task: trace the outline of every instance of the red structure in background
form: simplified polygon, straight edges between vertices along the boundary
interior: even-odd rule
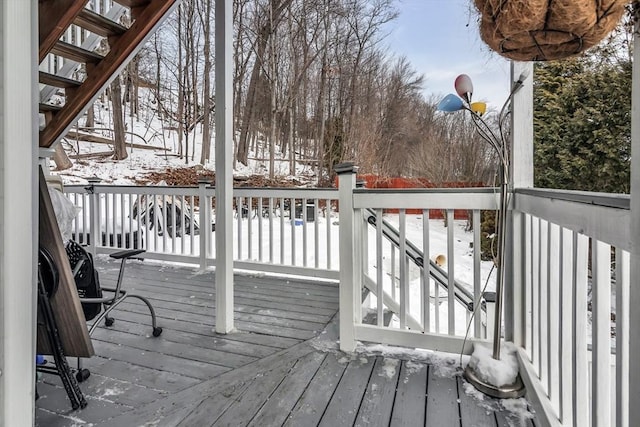
[[[357,175],[357,179],[365,182],[365,188],[388,188],[392,189],[427,188],[471,188],[486,187],[482,182],[448,182],[435,184],[427,179],[421,178],[385,177],[381,177],[371,174]],[[429,219],[444,219],[445,211],[438,209],[431,209],[429,212]],[[469,211],[456,209],[454,212],[454,219],[459,219],[466,220],[469,216]],[[423,213],[418,209],[407,209],[405,213],[418,215]],[[399,213],[399,209],[385,209],[384,213]],[[337,188],[337,177],[335,184]]]

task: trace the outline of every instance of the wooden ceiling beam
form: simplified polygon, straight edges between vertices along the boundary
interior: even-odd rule
[[[74,20],[84,7],[88,0],[50,0],[48,1],[42,1],[38,2],[39,12],[39,63],[43,60]]]
[[[84,111],[95,95],[105,88],[125,61],[134,54],[138,47],[152,30],[172,8],[176,0],[155,0],[148,4],[124,35],[110,40],[111,44],[109,53],[103,59],[87,70],[88,75],[80,88],[75,91],[72,102],[67,102],[64,107],[53,116],[50,122],[40,133],[39,147],[51,147],[63,134],[67,129]]]

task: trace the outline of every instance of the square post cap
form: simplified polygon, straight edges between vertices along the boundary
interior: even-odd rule
[[[353,162],[346,162],[335,165],[334,169],[337,174],[356,173],[359,168],[360,167],[356,166]]]

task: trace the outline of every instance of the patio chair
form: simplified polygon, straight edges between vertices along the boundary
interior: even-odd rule
[[[98,273],[95,269],[92,256],[79,244],[72,240],[67,243],[66,248],[80,299],[87,321],[95,319],[89,330],[90,337],[99,324],[104,319],[106,327],[112,326],[115,320],[108,314],[127,298],[136,298],[145,303],[150,312],[152,324],[152,333],[154,337],[159,337],[163,330],[157,324],[155,311],[148,299],[138,294],[130,293],[122,288],[122,284],[126,263],[130,259],[145,252],[143,249],[124,250],[110,254],[111,258],[121,261],[116,287],[100,287]],[[82,360],[78,357],[78,370],[76,376],[79,383],[85,380],[90,376],[89,369],[82,369]],[[103,291],[109,295],[103,297]]]

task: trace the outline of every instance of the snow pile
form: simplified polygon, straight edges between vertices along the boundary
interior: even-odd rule
[[[378,375],[383,375],[387,378],[390,379],[394,377],[399,363],[399,360],[385,357],[383,360],[384,360],[384,364],[382,369],[382,373]]]
[[[478,406],[486,410],[487,414],[494,412],[503,412],[509,426],[523,426],[527,425],[526,420],[534,418],[534,413],[531,409],[529,403],[525,398],[509,399],[502,399],[498,400],[488,397],[477,389],[471,384],[465,381],[463,384],[463,390],[466,395],[470,396],[476,400]]]
[[[489,384],[499,387],[509,384],[514,384],[518,373],[518,362],[515,354],[516,350],[515,346],[509,343],[504,343],[501,349],[501,356],[500,360],[493,359],[492,353],[492,349],[485,345],[477,343],[474,347],[474,351],[470,360],[469,365],[480,379]]]
[[[530,411],[529,405],[526,399],[522,398],[516,399],[504,399],[500,400],[503,409],[511,413],[510,419],[514,418],[518,421],[518,425],[526,425],[525,420],[534,418],[534,414]]]

